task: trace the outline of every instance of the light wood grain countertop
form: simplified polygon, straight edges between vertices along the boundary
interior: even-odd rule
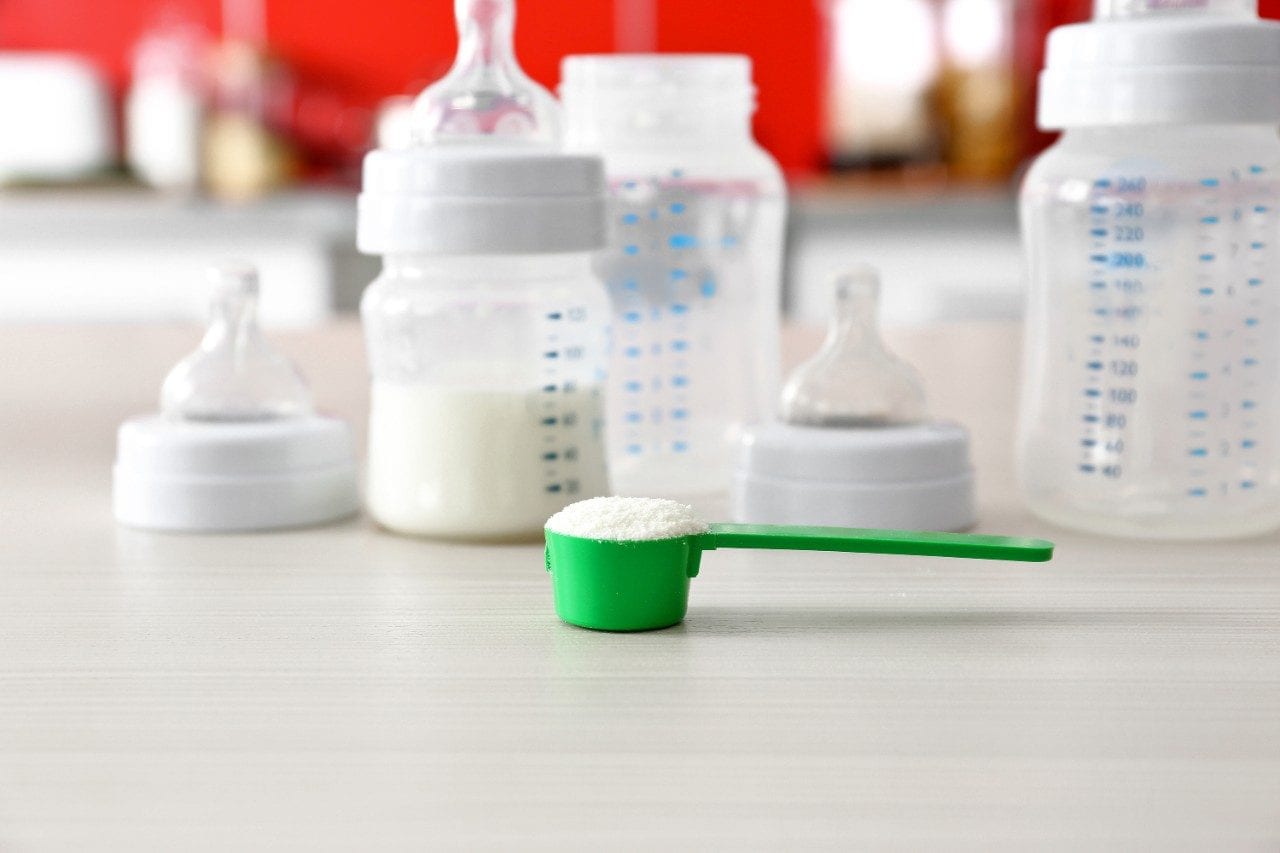
[[[557,621],[538,546],[470,547],[394,538],[360,519],[329,528],[254,536],[160,536],[115,527],[108,507],[114,432],[120,420],[153,407],[164,371],[196,341],[192,328],[9,328],[0,341],[0,850],[805,849],[1280,849],[1280,536],[1222,544],[1157,544],[1092,538],[1053,530],[1027,516],[1012,485],[1010,445],[1018,342],[1013,326],[994,324],[927,329],[893,338],[927,377],[934,410],[973,429],[983,531],[1051,537],[1059,543],[1056,560],[1043,566],[850,555],[722,552],[707,555],[684,626],[635,636],[591,633]],[[366,378],[358,327],[350,324],[280,339],[305,368],[323,408],[350,418],[363,436]],[[813,335],[792,334],[793,353],[812,343]]]

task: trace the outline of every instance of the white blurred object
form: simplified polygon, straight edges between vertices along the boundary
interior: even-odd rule
[[[126,156],[129,165],[142,180],[158,188],[185,190],[195,189],[200,181],[201,134],[206,98],[202,69],[207,43],[203,29],[189,23],[174,21],[163,24],[142,37],[135,49],[132,84],[124,104]]]
[[[896,164],[926,159],[934,154],[935,136],[930,110],[930,92],[940,69],[939,27],[935,5],[925,0],[829,0],[824,5],[829,18],[830,44],[826,88],[828,122],[827,146],[837,162],[852,164]]]
[[[115,158],[109,90],[99,72],[89,63],[74,56],[50,53],[0,53],[0,116],[20,117],[21,121],[5,121],[0,132],[0,183],[15,179],[74,180],[109,167]]]
[[[161,413],[131,419],[120,427],[113,479],[113,509],[118,522],[143,529],[210,532],[271,529],[324,523],[354,514],[358,507],[356,464],[350,432],[345,422],[313,413],[310,391],[294,365],[267,342],[256,325],[257,271],[246,263],[236,262],[210,269],[211,296],[209,325],[199,347],[170,371],[162,391]]]
[[[1094,20],[1121,20],[1134,18],[1186,13],[1248,17],[1256,16],[1256,0],[1094,0]]]
[[[381,102],[378,111],[376,123],[376,143],[379,148],[393,150],[402,150],[411,146],[412,140],[413,97],[401,95],[388,98]]]
[[[377,263],[355,253],[355,199],[347,193],[315,190],[285,193],[239,208],[213,202],[122,190],[90,193],[58,191],[0,193],[0,304],[0,322],[133,322],[188,321],[205,313],[205,293],[192,269],[192,258],[252,255],[263,275],[259,314],[266,328],[299,327],[326,322],[341,308],[353,309],[364,285],[377,272]]]
[[[1005,0],[951,0],[943,9],[941,25],[943,45],[950,61],[961,68],[980,68],[1004,62],[1010,49],[1012,5]]]
[[[829,278],[834,273],[871,258],[887,283],[882,292],[882,320],[886,327],[916,326],[963,320],[1013,319],[1021,316],[1023,308],[1024,274],[1012,195],[1002,192],[949,191],[945,194],[897,194],[827,192],[801,187],[793,194],[793,215],[788,258],[787,310],[790,318],[806,323],[824,323],[830,316]]]

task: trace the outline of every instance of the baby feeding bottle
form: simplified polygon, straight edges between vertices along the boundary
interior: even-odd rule
[[[1259,21],[1250,0],[1097,0],[1094,22],[1058,28],[1051,34],[1040,86],[1039,124],[1064,135],[1033,164],[1022,189],[1021,217],[1030,275],[1019,448],[1022,485],[1033,510],[1050,521],[1087,531],[1150,538],[1210,538],[1257,534],[1280,526],[1280,242],[1276,204],[1280,202],[1280,24]]]
[[[315,412],[310,391],[293,363],[270,345],[257,324],[258,273],[246,262],[229,262],[210,268],[209,325],[197,349],[174,366],[163,383],[159,412],[130,419],[119,428],[113,479],[113,509],[118,522],[129,527],[174,532],[241,532],[316,525],[353,515],[359,508],[355,454],[346,422]]]
[[[383,274],[365,291],[362,306],[372,378],[367,495],[368,510],[378,523],[397,532],[452,538],[497,540],[540,536],[545,519],[571,501],[607,493],[602,391],[608,311],[607,296],[591,268],[591,254],[604,245],[605,196],[602,161],[593,156],[557,154],[544,140],[555,132],[528,79],[501,70],[510,64],[510,27],[493,25],[511,10],[510,1],[460,0],[459,15],[481,16],[479,21],[461,21],[463,55],[445,83],[428,89],[415,108],[417,144],[402,150],[375,150],[365,159],[357,241],[362,251],[384,256]],[[473,89],[467,98],[451,79],[458,71]]]
[[[749,427],[744,431],[733,476],[732,509],[734,520],[749,523],[954,531],[966,529],[975,524],[974,480],[967,432],[960,424],[936,420],[929,415],[921,379],[913,367],[886,349],[876,325],[880,284],[877,271],[865,264],[838,276],[833,281],[831,318],[827,338],[820,350],[792,373],[781,392],[781,421]]]
[[[615,489],[626,494],[679,496],[688,500],[727,490],[733,451],[744,425],[767,418],[773,411],[778,389],[780,281],[786,190],[777,164],[751,137],[754,96],[749,59],[732,55],[569,56],[563,64],[561,93],[566,115],[566,144],[572,149],[603,154],[611,194],[610,246],[598,265],[614,306],[608,403],[609,455]]]

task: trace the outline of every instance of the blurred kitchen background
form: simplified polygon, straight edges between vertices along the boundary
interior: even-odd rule
[[[352,309],[378,263],[354,251],[355,196],[362,154],[379,139],[398,139],[407,99],[447,70],[456,44],[450,0],[0,0],[0,321],[128,321],[186,319],[203,314],[202,270],[206,262],[234,255],[257,261],[263,273],[262,314],[269,326],[306,326]],[[1034,129],[1034,91],[1046,34],[1053,26],[1089,17],[1090,0],[627,0],[524,0],[517,10],[517,53],[526,71],[553,88],[564,54],[600,52],[743,52],[753,57],[758,90],[757,137],[787,169],[792,191],[785,306],[793,317],[813,322],[826,314],[825,278],[834,270],[864,259],[883,269],[888,324],[1017,316],[1022,303],[1014,199],[1020,168],[1052,139]],[[1262,0],[1262,14],[1280,18],[1280,0]]]

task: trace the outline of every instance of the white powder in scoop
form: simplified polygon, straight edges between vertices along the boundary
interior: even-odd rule
[[[614,496],[592,498],[569,505],[551,517],[546,524],[546,529],[554,533],[596,540],[631,541],[667,539],[703,533],[709,529],[708,524],[699,518],[691,506],[665,499]]]

